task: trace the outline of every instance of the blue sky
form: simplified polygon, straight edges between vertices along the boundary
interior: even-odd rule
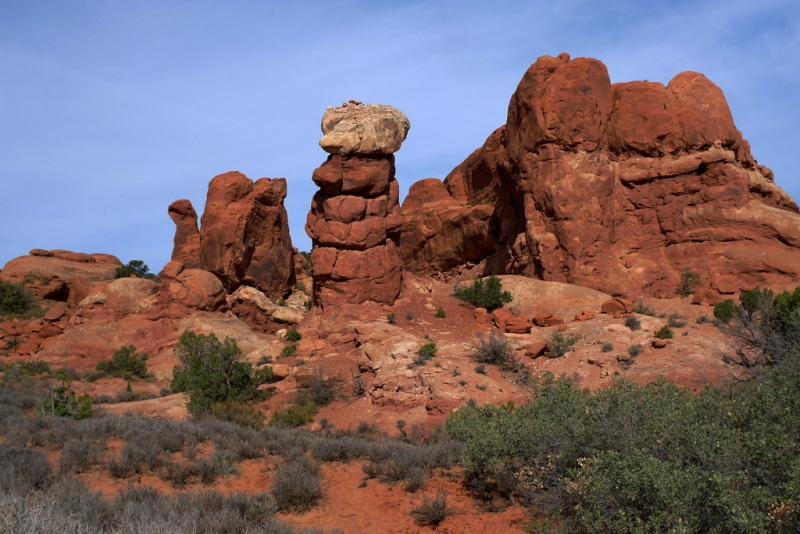
[[[286,177],[289,185],[288,207],[293,243],[303,251],[311,248],[303,226],[314,191],[311,173],[327,156],[318,146],[320,118],[326,107],[354,98],[364,102],[390,104],[406,113],[412,125],[407,140],[397,155],[397,176],[404,191],[419,178],[443,177],[505,122],[508,100],[527,67],[540,56],[562,53],[599,58],[607,65],[612,82],[646,79],[665,83],[681,70],[701,71],[723,89],[738,127],[750,142],[757,161],[774,169],[777,184],[800,199],[800,177],[794,159],[800,143],[800,10],[795,1],[582,1],[300,2],[175,0],[87,1],[3,0],[0,4],[0,266],[33,248],[115,253],[121,260],[142,259],[156,272],[170,259],[174,229],[166,208],[175,199],[188,198],[201,213],[209,180],[218,174],[237,169],[251,178]]]

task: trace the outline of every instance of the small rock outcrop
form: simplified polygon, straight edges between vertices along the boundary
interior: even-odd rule
[[[198,232],[196,212],[188,200],[175,201],[169,208],[169,215],[177,225],[172,260],[182,262],[188,270],[198,268],[213,273],[230,293],[242,285],[254,286],[276,301],[290,292],[295,282],[295,261],[288,223],[288,218],[283,202],[287,193],[286,179],[262,178],[254,182],[239,172],[233,171],[215,177],[210,181],[201,227]]]
[[[402,223],[399,202],[399,185],[395,178],[394,153],[405,139],[409,126],[406,116],[390,106],[353,104],[337,108],[329,108],[323,117],[322,128],[324,135],[319,144],[332,155],[313,174],[313,180],[320,188],[313,199],[306,226],[307,234],[312,238],[313,248],[311,262],[315,302],[323,306],[330,304],[373,302],[391,304],[399,296],[402,280],[402,267],[398,252],[399,233]]]
[[[451,172],[444,181],[426,180],[412,186],[405,200],[401,252],[405,268],[417,274],[451,278],[470,268],[478,275],[507,273],[575,284],[622,296],[674,294],[686,269],[699,275],[700,287],[742,290],[758,286],[785,286],[800,278],[800,214],[794,201],[774,183],[772,171],[757,164],[734,122],[722,91],[699,72],[681,72],[666,85],[645,81],[611,84],[605,65],[596,59],[559,57],[544,56],[529,68],[509,102],[507,123],[490,135],[485,144]]]

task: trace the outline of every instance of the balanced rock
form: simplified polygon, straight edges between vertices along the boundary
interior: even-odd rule
[[[319,143],[326,152],[345,156],[354,155],[390,155],[397,151],[406,137],[410,126],[408,118],[400,111],[390,106],[375,104],[365,105],[352,101],[339,107],[329,107],[323,115],[321,126],[323,136]]]
[[[486,142],[448,175],[441,186],[428,179],[411,187],[403,206],[404,219],[401,252],[405,268],[419,275],[443,274],[445,278],[455,277],[467,266],[476,266],[478,275],[515,274],[590,287],[615,296],[674,295],[685,270],[699,274],[701,287],[713,287],[717,280],[726,279],[726,289],[789,285],[800,277],[800,212],[792,199],[774,183],[772,172],[755,161],[745,140],[735,126],[722,91],[699,72],[678,73],[666,86],[653,82],[611,83],[605,66],[599,60],[562,56],[541,58],[529,68],[510,100],[506,124],[490,135]]]
[[[313,198],[306,225],[306,232],[312,238],[313,248],[311,259],[315,302],[323,306],[371,301],[392,304],[399,294],[402,280],[402,263],[398,254],[399,233],[403,222],[399,202],[399,185],[395,178],[394,151],[400,148],[408,129],[408,121],[402,113],[388,106],[354,104],[340,108],[329,108],[323,119],[323,139],[319,142],[331,155],[313,174],[312,179],[320,188]],[[359,139],[358,143],[347,141],[350,134]]]

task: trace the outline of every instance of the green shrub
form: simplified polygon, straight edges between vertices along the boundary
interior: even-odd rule
[[[312,376],[310,382],[310,401],[319,407],[325,406],[332,402],[336,396],[339,384],[339,380],[334,377],[326,377],[320,368]]]
[[[66,368],[62,368],[55,372],[55,378],[61,382],[61,385],[54,387],[49,398],[46,399],[42,405],[42,412],[62,417],[70,417],[76,420],[84,419],[93,416],[92,397],[89,395],[84,395],[76,396],[75,392],[70,386],[71,379],[69,373]]]
[[[108,375],[129,380],[135,377],[144,379],[147,375],[146,361],[148,357],[146,353],[136,354],[136,350],[134,346],[123,346],[114,353],[111,360],[102,360],[96,364],[96,371]]]
[[[296,346],[294,345],[288,345],[283,348],[281,352],[281,356],[284,357],[288,357],[294,355],[296,352]]]
[[[743,309],[748,313],[752,315],[766,303],[772,303],[774,296],[773,292],[768,289],[761,290],[757,287],[754,289],[742,292],[739,297]]]
[[[191,331],[186,331],[181,336],[175,351],[181,364],[173,368],[173,378],[170,385],[173,392],[184,392],[190,396],[188,407],[192,413],[208,412],[213,404],[231,400],[239,403],[262,400],[268,397],[270,393],[258,389],[258,386],[273,379],[272,367],[266,366],[254,371],[250,363],[241,361],[242,353],[233,339],[227,337],[222,344],[214,334],[198,335]]]
[[[668,325],[664,325],[662,328],[654,332],[654,337],[661,339],[669,339],[673,338],[674,333],[672,329]]]
[[[301,512],[306,511],[313,507],[323,496],[319,471],[314,461],[304,456],[300,456],[285,463],[277,469],[274,475],[270,492],[279,510]]]
[[[433,358],[438,351],[438,349],[435,342],[428,342],[421,346],[418,350],[418,355],[419,355],[425,358]]]
[[[291,342],[295,342],[301,340],[303,335],[294,328],[287,330],[286,336],[285,336],[287,340]]]
[[[0,280],[0,315],[12,314],[15,315],[24,314],[31,310],[34,306],[34,296],[30,291],[25,289],[23,285],[19,283],[11,283]]]
[[[442,308],[444,307],[439,307],[434,317],[437,318],[445,318],[446,316],[446,311]]]
[[[571,350],[574,345],[580,340],[579,336],[572,336],[566,337],[556,330],[552,335],[547,342],[548,351],[553,358],[561,357]]]
[[[632,312],[642,315],[645,315],[654,317],[657,315],[654,309],[646,305],[643,301],[638,301]]]
[[[396,324],[396,313],[394,312],[390,312],[392,313],[387,314],[387,320],[389,324],[394,325]]]
[[[265,417],[261,410],[252,405],[236,402],[230,399],[220,403],[216,403],[211,406],[211,413],[213,417],[220,420],[232,422],[241,426],[256,429],[263,428]]]
[[[130,260],[127,265],[116,268],[114,276],[114,279],[127,278],[133,275],[139,278],[150,279],[155,278],[155,274],[149,273],[149,267],[141,260]]]
[[[713,312],[715,317],[719,320],[726,324],[730,322],[735,316],[736,312],[736,307],[734,301],[731,299],[727,299],[715,305]]]
[[[493,275],[487,278],[475,280],[471,286],[461,289],[457,289],[456,294],[458,298],[475,306],[484,308],[488,311],[492,311],[512,301],[512,294],[508,291],[502,291],[502,281],[497,277]]]

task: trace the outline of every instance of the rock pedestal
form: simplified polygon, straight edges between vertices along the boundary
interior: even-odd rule
[[[391,305],[399,295],[402,278],[402,265],[398,252],[399,231],[402,224],[399,202],[399,185],[395,178],[394,153],[405,139],[409,126],[408,119],[399,111],[389,106],[351,104],[336,108],[329,108],[323,117],[322,128],[324,136],[319,143],[330,155],[327,161],[314,171],[312,179],[321,188],[314,197],[305,229],[314,242],[311,260],[315,303],[322,306],[371,301]]]

